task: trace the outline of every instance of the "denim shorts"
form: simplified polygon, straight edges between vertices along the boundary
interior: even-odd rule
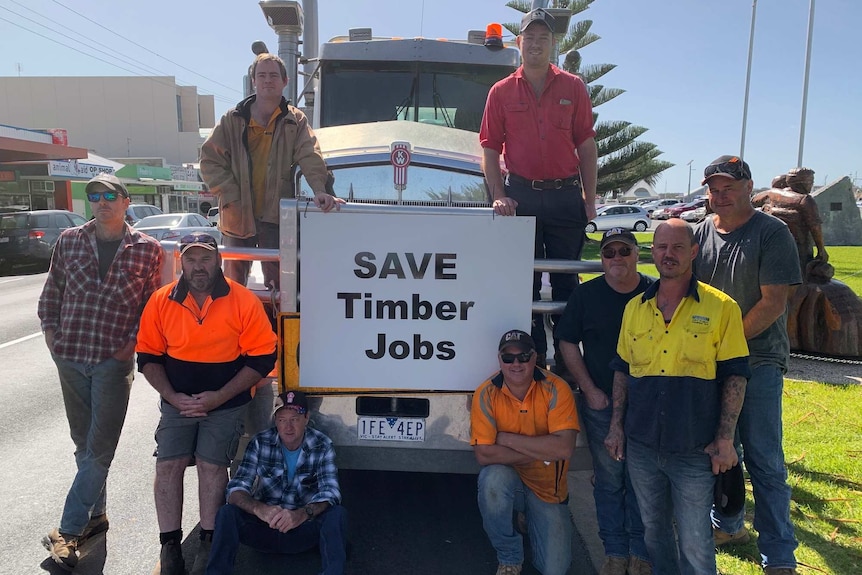
[[[157,460],[167,460],[193,456],[214,465],[229,466],[237,451],[239,440],[244,431],[243,418],[246,405],[233,408],[212,411],[205,417],[187,417],[180,415],[178,410],[168,402],[161,400],[161,416],[155,435],[157,446],[156,454]]]

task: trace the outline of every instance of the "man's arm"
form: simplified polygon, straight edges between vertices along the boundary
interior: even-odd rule
[[[223,206],[240,200],[241,196],[240,185],[232,171],[231,157],[233,153],[241,153],[241,150],[230,150],[230,137],[227,126],[229,110],[219,121],[201,148],[200,170],[201,176],[212,194],[219,198]]]
[[[578,345],[568,341],[560,340],[559,347],[565,362],[566,366],[572,374],[582,393],[590,409],[597,410],[605,409],[609,404],[609,399],[605,393],[595,385],[587,369]]]
[[[577,432],[573,430],[562,430],[553,434],[541,436],[527,436],[505,432],[498,433],[496,443],[491,445],[474,444],[474,453],[479,464],[483,466],[492,464],[515,465],[521,465],[536,461],[553,461],[569,459],[574,448]]]
[[[597,180],[597,146],[594,138],[590,137],[579,145],[577,148],[578,155],[580,160],[579,169],[583,191],[587,220],[593,220],[596,216],[596,209],[595,205]]]
[[[181,415],[188,417],[198,417],[200,413],[200,401],[195,399],[191,396],[186,394],[176,392],[173,387],[168,378],[163,364],[155,362],[149,362],[143,364],[140,369],[149,383],[160,395],[163,399],[167,401],[179,411]],[[143,357],[139,355],[139,363]],[[204,411],[203,415],[207,415]]]
[[[743,326],[746,339],[750,340],[763,332],[770,326],[784,313],[790,293],[790,286],[781,284],[773,285],[760,285],[761,298],[748,312],[743,318]]]
[[[613,412],[609,432],[604,441],[605,446],[611,456],[618,461],[624,459],[625,453],[625,439],[623,427],[625,412],[627,407],[628,385],[628,375],[620,371],[615,371],[613,382]]]
[[[704,451],[710,455],[712,462],[712,470],[714,475],[725,471],[738,464],[738,457],[733,442],[738,418],[744,399],[747,379],[739,375],[730,375],[723,381],[721,412],[719,422],[714,441],[707,445]]]
[[[492,206],[498,215],[509,216],[514,216],[518,203],[514,199],[510,198],[505,195],[505,189],[500,162],[500,153],[494,149],[488,148],[483,148],[483,156],[482,167],[492,200]]]

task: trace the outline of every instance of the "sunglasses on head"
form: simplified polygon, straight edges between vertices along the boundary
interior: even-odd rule
[[[704,171],[704,179],[707,179],[716,174],[725,174],[730,176],[737,180],[746,179],[751,179],[751,174],[746,168],[742,160],[738,157],[733,157],[727,161],[707,166]]]
[[[606,259],[612,259],[618,254],[623,257],[629,256],[634,249],[628,246],[624,246],[616,249],[608,247],[602,249],[601,252],[602,257]]]
[[[103,198],[109,202],[116,201],[121,194],[117,192],[113,191],[104,191],[102,192],[87,193],[88,201],[94,203],[99,202]]]
[[[532,358],[534,351],[524,352],[519,354],[507,353],[503,353],[499,355],[503,363],[508,364],[514,363],[516,359],[521,363],[527,363]]]

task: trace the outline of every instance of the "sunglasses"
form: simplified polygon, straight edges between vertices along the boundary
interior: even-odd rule
[[[527,363],[532,358],[534,351],[517,354],[509,353],[503,353],[499,355],[503,363],[508,364],[512,364],[517,360],[521,363]]]
[[[628,246],[624,246],[617,249],[611,248],[602,248],[601,253],[602,257],[606,259],[612,259],[618,254],[623,257],[628,257],[634,249]]]
[[[89,202],[95,203],[99,202],[102,198],[109,202],[114,202],[122,195],[117,192],[113,191],[102,191],[104,192],[87,193],[87,195]]]
[[[716,174],[723,174],[728,175],[737,180],[747,179],[751,180],[751,174],[742,160],[738,157],[734,157],[724,162],[707,166],[704,171],[704,179],[707,179]]]

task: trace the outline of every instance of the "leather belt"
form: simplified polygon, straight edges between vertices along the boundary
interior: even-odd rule
[[[568,178],[558,179],[536,180],[532,180],[524,178],[513,173],[509,173],[507,177],[511,182],[527,186],[535,190],[550,190],[559,189],[576,186],[580,187],[580,176],[576,175]]]

